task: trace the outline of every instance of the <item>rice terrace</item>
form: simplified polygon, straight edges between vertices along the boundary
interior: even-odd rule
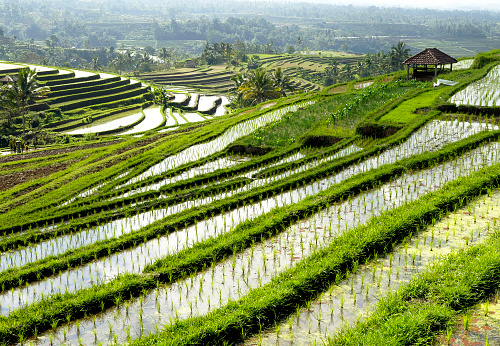
[[[0,61],[1,107],[7,133],[0,137],[0,345],[493,345],[500,342],[499,294],[500,282],[500,49],[473,55],[452,65],[422,62],[425,78],[416,78],[416,65],[404,70],[400,56],[395,69],[370,66],[384,55],[334,54],[254,54],[246,64],[232,64],[222,51],[218,64],[189,67],[189,61],[170,69],[129,73],[92,68]],[[27,97],[17,90],[27,83],[33,83]],[[408,55],[402,41],[391,49]],[[207,43],[202,58],[217,49]]]

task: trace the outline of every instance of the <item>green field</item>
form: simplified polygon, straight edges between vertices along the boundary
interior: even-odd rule
[[[44,100],[53,114],[57,104],[62,117],[45,126],[61,132],[93,122],[98,125],[136,114],[146,122],[150,113],[164,122],[138,134],[121,136],[116,129],[80,142],[46,146],[39,150],[0,156],[0,274],[0,343],[44,345],[62,344],[203,345],[221,344],[274,345],[292,341],[297,344],[366,345],[445,344],[466,334],[467,328],[480,322],[467,319],[489,300],[496,312],[495,293],[500,286],[499,224],[500,202],[500,152],[499,107],[456,106],[449,98],[475,81],[490,80],[500,59],[492,52],[488,63],[482,68],[458,70],[440,77],[458,82],[454,87],[406,80],[405,72],[323,88],[310,87],[306,92],[264,102],[220,116],[202,115],[208,122],[188,122],[192,92],[180,96],[184,105],[151,106],[146,92],[133,96],[127,94],[146,87],[123,91],[121,78],[71,77],[73,83],[59,83],[56,71],[48,75],[59,93]],[[184,88],[222,88],[235,68],[205,67],[141,75],[141,79]],[[267,68],[305,66],[313,73],[323,68],[323,57],[297,56],[261,57],[261,61]],[[343,64],[356,62],[357,57],[339,57]],[[174,122],[168,118],[180,111]]]

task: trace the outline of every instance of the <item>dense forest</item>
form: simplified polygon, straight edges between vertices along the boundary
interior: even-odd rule
[[[227,42],[233,43],[239,40],[254,44],[264,44],[271,42],[282,52],[291,46],[296,49],[327,50],[342,50],[357,53],[374,53],[387,49],[401,37],[420,37],[445,39],[470,38],[481,39],[500,36],[500,13],[484,11],[441,11],[433,10],[343,6],[297,3],[259,2],[257,6],[252,2],[213,1],[200,3],[196,1],[170,2],[151,1],[138,3],[131,1],[83,2],[72,0],[63,2],[55,0],[41,3],[29,1],[6,1],[0,4],[0,24],[5,36],[14,37],[18,40],[44,42],[52,36],[54,45],[69,48],[88,48],[116,46],[124,40],[191,41]],[[203,48],[203,43],[195,45],[192,52],[199,54]]]

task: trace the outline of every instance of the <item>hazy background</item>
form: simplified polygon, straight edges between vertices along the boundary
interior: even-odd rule
[[[399,7],[439,9],[454,10],[479,10],[500,11],[500,1],[481,0],[475,1],[458,0],[450,1],[421,0],[417,2],[405,2],[393,0],[337,0],[333,1],[323,0],[313,0],[309,1],[299,0],[288,0],[286,1],[277,1],[280,2],[291,2],[298,3],[302,2],[317,3],[336,5],[347,5],[351,4],[357,6],[369,6],[392,7]]]

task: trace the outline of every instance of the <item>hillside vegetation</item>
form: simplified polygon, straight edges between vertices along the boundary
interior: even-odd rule
[[[229,111],[222,96],[202,95],[205,85],[224,90],[235,67],[179,70],[171,73],[147,73],[139,79],[63,68],[47,68],[39,74],[41,84],[51,87],[47,97],[30,105],[30,137],[49,131],[58,133],[62,141],[20,153],[0,156],[0,344],[129,344],[133,345],[270,344],[292,340],[305,345],[324,341],[333,345],[432,344],[460,332],[461,315],[495,293],[500,284],[498,204],[500,200],[500,111],[496,104],[451,102],[452,97],[473,87],[480,97],[489,98],[500,58],[498,50],[477,55],[472,67],[438,76],[458,83],[452,86],[406,80],[406,73],[396,72],[339,83],[323,88],[301,78],[299,67],[312,77],[326,60],[301,56],[259,57],[260,63],[271,69],[280,68],[298,78],[296,84],[308,92],[292,93]],[[0,76],[24,67],[1,63]],[[12,114],[14,134],[20,134],[19,114]],[[345,65],[357,62],[356,57],[337,58]],[[86,126],[95,132],[75,133]]]

